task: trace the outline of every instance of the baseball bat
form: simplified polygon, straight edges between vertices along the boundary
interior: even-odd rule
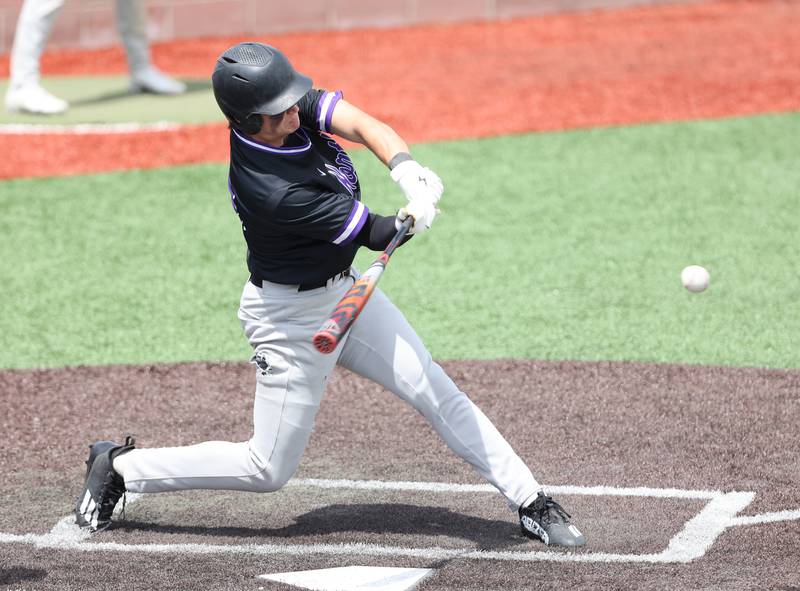
[[[315,334],[312,341],[316,349],[322,353],[329,354],[334,350],[352,325],[368,301],[385,269],[393,252],[406,235],[414,222],[412,217],[408,216],[402,223],[395,235],[381,254],[353,285],[338,303],[327,320]]]

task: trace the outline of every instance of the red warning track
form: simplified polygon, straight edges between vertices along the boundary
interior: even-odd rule
[[[503,22],[388,30],[371,30],[281,35],[267,39],[287,52],[298,68],[312,75],[317,86],[343,89],[350,100],[390,123],[412,142],[633,123],[697,119],[800,110],[800,3],[777,0],[753,0],[642,7],[625,10],[573,13]],[[222,124],[187,127],[180,131],[105,135],[2,136],[5,157],[0,165],[0,178],[67,174],[223,160],[227,157],[227,135]],[[186,76],[208,76],[217,55],[239,38],[178,42],[154,47],[155,60],[171,72]],[[52,74],[92,74],[125,72],[121,49],[98,52],[64,52],[44,56],[43,71]],[[7,59],[0,64],[0,74],[7,73]]]

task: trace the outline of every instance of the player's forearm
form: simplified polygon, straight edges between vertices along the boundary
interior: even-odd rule
[[[409,153],[409,148],[406,142],[388,125],[371,117],[372,120],[364,125],[361,131],[362,144],[366,146],[384,165],[388,166],[391,159],[396,155],[400,153]]]

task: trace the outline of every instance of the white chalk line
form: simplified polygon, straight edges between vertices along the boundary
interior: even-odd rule
[[[414,548],[364,544],[317,544],[301,545],[245,544],[228,545],[196,543],[176,544],[124,544],[113,542],[87,542],[91,535],[77,526],[72,516],[64,517],[46,534],[0,534],[0,543],[18,543],[31,544],[39,548],[51,548],[93,552],[100,551],[169,554],[205,554],[296,555],[315,554],[341,556],[410,557],[433,561],[455,559],[490,560],[524,562],[544,561],[555,562],[679,563],[686,563],[703,556],[720,534],[730,527],[800,518],[800,510],[771,513],[756,516],[736,517],[738,513],[748,506],[756,495],[751,492],[690,491],[678,489],[554,486],[548,486],[547,490],[554,493],[599,495],[606,491],[612,496],[641,496],[663,498],[711,498],[704,508],[686,524],[670,541],[667,547],[659,553],[629,554],[551,551],[530,551],[526,552],[455,549],[436,547]],[[334,489],[434,491],[439,492],[497,492],[492,486],[425,482],[400,482],[306,479],[295,479],[288,484],[297,487],[305,486]],[[127,505],[131,504],[144,495],[128,494]]]
[[[750,504],[755,496],[753,492],[731,492],[711,500],[701,511],[687,522],[681,531],[672,538],[662,556],[669,562],[689,562],[697,558],[702,557],[717,538],[721,534],[730,526],[731,519]]]
[[[337,479],[292,479],[286,486],[306,486],[331,489],[383,490],[448,493],[474,493],[497,492],[496,488],[488,484],[461,484],[430,482],[380,481],[371,480],[365,481]],[[606,496],[623,496],[690,499],[713,499],[723,494],[721,491],[703,490],[666,489],[643,487],[581,486],[544,485],[548,494]]]
[[[795,510],[788,510],[776,512],[772,512],[750,516],[741,516],[735,517],[731,520],[731,524],[735,526],[753,525],[779,522],[784,521],[800,520],[800,509]]]
[[[74,515],[69,515],[61,519],[53,526],[48,534],[18,534],[0,533],[0,543],[28,543],[40,547],[73,549],[91,537],[91,533],[87,530],[83,529],[76,524]],[[122,512],[123,508],[137,501],[143,495],[136,493],[126,493],[125,503],[120,502],[115,508],[113,515],[117,516]]]
[[[34,542],[34,545],[45,547],[58,547],[71,548],[89,539],[92,533],[87,530],[80,528],[75,522],[75,515],[69,515],[59,520],[53,527],[48,534],[41,537],[45,540],[40,539]],[[118,503],[114,510],[113,515],[118,516],[122,513],[123,509],[137,501],[142,495],[138,493],[126,493],[124,502]]]
[[[128,122],[122,123],[90,123],[68,124],[0,124],[0,134],[15,135],[76,135],[99,134],[125,134],[143,132],[166,132],[178,130],[182,126],[176,122],[160,121],[159,122],[147,123]]]
[[[570,553],[555,551],[511,552],[453,549],[437,547],[419,548],[384,546],[369,544],[319,544],[297,545],[254,544],[238,545],[221,545],[189,543],[179,544],[124,544],[113,542],[76,543],[69,545],[52,540],[48,534],[38,536],[27,534],[15,536],[8,541],[31,543],[40,548],[66,549],[87,552],[115,552],[161,554],[207,555],[211,554],[224,555],[284,555],[299,556],[313,554],[339,556],[356,556],[417,558],[433,561],[455,559],[490,560],[526,562],[543,561],[566,562],[645,562],[662,563],[671,561],[657,554],[635,555],[597,553]]]

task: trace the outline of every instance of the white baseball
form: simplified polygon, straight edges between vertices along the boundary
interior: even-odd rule
[[[697,293],[703,292],[709,285],[710,277],[709,273],[704,267],[697,265],[691,265],[684,268],[681,273],[681,280],[684,287],[690,292]]]

